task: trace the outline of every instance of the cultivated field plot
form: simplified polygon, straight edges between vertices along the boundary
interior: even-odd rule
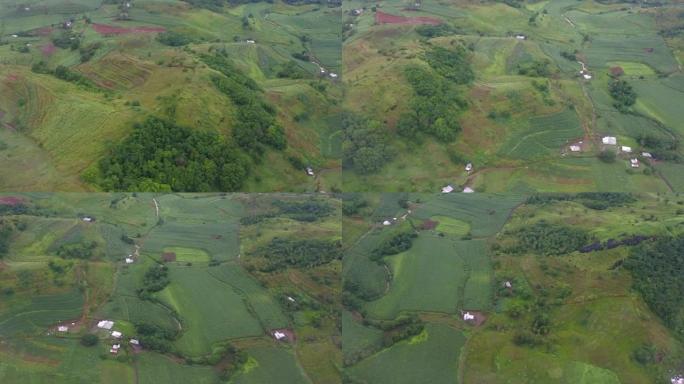
[[[336,310],[339,301],[339,202],[329,196],[204,194],[169,195],[148,193],[88,194],[30,194],[0,195],[0,383],[38,382],[75,383],[213,383],[240,382],[340,383],[341,379],[336,366],[341,356]],[[271,260],[275,248],[282,260]],[[283,241],[296,248],[279,248]]]
[[[554,381],[569,383],[630,383],[666,381],[682,371],[684,345],[678,333],[684,323],[679,303],[683,287],[676,282],[681,262],[664,259],[679,252],[684,232],[683,198],[673,194],[636,194],[591,192],[576,194],[489,195],[407,194],[383,197],[366,194],[348,198],[345,225],[359,228],[343,231],[354,236],[345,254],[342,344],[345,373],[352,380],[362,383],[402,382],[487,383],[538,383]],[[666,281],[669,288],[655,294],[653,287]]]
[[[75,191],[114,190],[198,192],[235,190],[304,192],[341,187],[339,179],[340,155],[328,139],[339,130],[332,117],[340,113],[341,39],[340,6],[333,2],[318,6],[302,2],[252,3],[246,4],[217,1],[70,1],[53,0],[22,4],[5,1],[0,4],[0,159],[7,161],[0,174],[0,191]],[[240,156],[211,154],[195,140],[170,139],[149,151],[136,144],[129,148],[139,124],[152,117],[177,125],[188,136],[214,135]],[[127,166],[120,162],[110,170],[106,164],[118,147],[125,147],[133,166],[124,170],[126,181],[111,179],[112,174]],[[175,142],[185,141],[185,147],[164,148],[164,144],[174,146]],[[316,170],[313,177],[307,175],[306,166]]]
[[[343,56],[347,94],[344,107],[368,121],[374,140],[363,142],[356,138],[356,127],[343,127],[347,148],[343,178],[346,192],[388,191],[435,192],[450,184],[457,191],[468,188],[477,192],[648,191],[673,192],[672,186],[654,170],[652,159],[664,162],[681,163],[682,120],[675,108],[682,70],[677,58],[682,56],[681,20],[674,16],[680,10],[670,2],[647,8],[618,3],[556,0],[546,2],[484,3],[406,2],[390,0],[376,4],[349,2],[345,8]],[[467,103],[451,110],[440,106],[438,98],[430,99],[428,89],[437,89],[440,83]],[[600,160],[601,151],[614,151],[627,146],[631,152],[619,152],[618,161]],[[421,67],[423,89],[412,84],[409,72]],[[617,135],[617,146],[603,146],[602,137]],[[623,101],[618,87],[624,85],[630,94]],[[629,167],[629,155],[640,162],[639,167]],[[642,159],[641,152],[651,154]],[[463,170],[470,163],[473,169]]]

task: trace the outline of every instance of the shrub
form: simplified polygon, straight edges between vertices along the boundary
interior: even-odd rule
[[[88,347],[95,346],[99,341],[98,337],[94,334],[88,333],[89,334],[84,334],[81,338],[80,343],[84,346]]]

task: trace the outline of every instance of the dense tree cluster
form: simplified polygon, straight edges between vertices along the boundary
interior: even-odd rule
[[[298,221],[311,222],[330,215],[335,209],[326,201],[312,199],[312,200],[302,202],[296,201],[277,200],[273,202],[273,205],[279,209],[280,215],[283,215]]]
[[[7,255],[11,241],[13,233],[14,233],[14,228],[13,224],[3,219],[0,223],[0,259]]]
[[[66,258],[89,259],[94,256],[94,252],[97,247],[97,243],[94,241],[82,241],[80,242],[75,242],[71,243],[63,244],[57,249],[56,253],[59,257]]]
[[[343,166],[347,168],[352,168],[360,174],[367,174],[376,172],[380,170],[386,162],[390,160],[393,156],[389,146],[387,134],[380,123],[376,120],[366,119],[353,114],[346,114],[342,120],[342,129],[344,134],[343,147]]]
[[[94,42],[96,43],[89,44],[86,46],[81,46],[79,49],[80,57],[80,61],[83,63],[89,61],[95,54],[98,49],[102,47],[102,43],[100,42]]]
[[[173,31],[168,31],[157,34],[157,40],[161,43],[165,45],[174,47],[183,46],[191,43],[194,40],[190,37],[181,33]]]
[[[88,88],[97,89],[97,86],[89,79],[78,72],[72,71],[67,66],[59,65],[53,70],[50,69],[45,61],[40,60],[32,65],[31,69],[33,73],[50,74],[62,80],[74,83]]]
[[[540,60],[533,60],[518,64],[517,68],[518,70],[518,74],[526,76],[535,77],[548,77],[551,73],[551,64],[550,60],[546,59],[542,59]]]
[[[137,336],[140,343],[144,348],[164,353],[168,352],[172,350],[171,342],[177,337],[177,333],[153,324],[144,323],[140,323],[135,325]]]
[[[392,236],[392,237],[381,243],[372,253],[370,257],[372,260],[377,261],[387,255],[394,255],[405,251],[411,248],[413,241],[417,236],[417,234],[413,232],[402,232]]]
[[[459,45],[450,49],[439,47],[434,47],[425,53],[425,59],[430,66],[440,75],[449,80],[457,84],[470,84],[474,79],[474,73],[470,63],[467,51],[463,46]]]
[[[459,30],[446,23],[435,25],[419,25],[415,30],[418,34],[424,37],[431,38],[435,37],[446,36],[459,33]]]
[[[650,152],[654,158],[658,159],[667,160],[681,161],[682,157],[679,153],[679,140],[672,138],[673,139],[655,136],[651,134],[639,134],[636,138],[640,145]]]
[[[637,96],[632,86],[622,79],[615,78],[610,81],[609,86],[609,91],[614,100],[614,107],[623,113],[628,111],[631,106],[635,104]]]
[[[368,206],[368,201],[358,194],[347,195],[343,196],[342,213],[347,216],[355,215],[364,207]]]
[[[509,251],[516,253],[531,252],[542,255],[560,255],[569,253],[577,250],[589,242],[590,238],[588,234],[583,230],[558,224],[550,223],[542,220],[531,225],[520,228],[514,234],[518,242],[517,246]]]
[[[684,235],[672,238],[661,238],[651,242],[646,242],[632,249],[628,258],[624,261],[623,266],[630,271],[633,277],[634,288],[641,294],[648,305],[680,338],[684,339]]]
[[[75,50],[79,48],[80,44],[80,38],[73,31],[69,30],[65,31],[58,36],[52,39],[52,43],[56,46],[63,49],[68,49]]]
[[[201,59],[211,68],[221,73],[223,76],[213,76],[212,80],[216,87],[230,98],[237,105],[237,122],[231,132],[236,144],[241,148],[254,155],[260,155],[264,150],[264,145],[270,146],[277,149],[283,149],[287,146],[283,127],[278,124],[275,118],[276,114],[275,108],[264,100],[261,90],[255,81],[244,74],[233,65],[226,56],[220,53],[213,55],[201,54]]]
[[[409,103],[410,111],[401,115],[397,125],[397,132],[404,137],[412,139],[418,139],[421,133],[431,135],[445,142],[454,141],[461,128],[457,118],[459,112],[466,107],[466,102],[459,96],[454,84],[422,67],[413,66],[406,69],[405,74],[414,91],[415,95]]]
[[[316,239],[307,239],[303,240],[287,238],[275,237],[268,244],[261,247],[255,251],[255,255],[263,257],[266,261],[264,265],[259,266],[260,270],[264,272],[270,272],[289,267],[302,267],[309,268],[328,263],[333,260],[342,258],[341,241],[332,241]]]
[[[149,299],[151,294],[162,290],[170,283],[169,272],[167,267],[163,265],[155,264],[146,271],[143,277],[142,286],[137,291],[139,296],[144,299]]]
[[[584,192],[575,194],[552,193],[538,194],[530,196],[525,203],[529,204],[540,205],[553,203],[560,201],[576,201],[591,209],[598,210],[603,210],[612,207],[617,207],[626,205],[636,201],[633,195],[628,193],[614,192]]]
[[[241,151],[216,133],[197,131],[155,118],[151,117],[142,123],[134,125],[134,129],[131,135],[110,149],[109,154],[100,161],[101,179],[98,183],[106,190],[169,191],[210,191],[214,190],[231,191],[239,189],[248,175],[250,160]]]

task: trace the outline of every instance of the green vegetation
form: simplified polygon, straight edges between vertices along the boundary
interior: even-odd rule
[[[340,242],[323,241],[315,239],[307,240],[299,240],[275,237],[271,242],[255,251],[255,255],[259,256],[265,259],[265,264],[260,266],[260,270],[264,272],[269,272],[278,270],[289,267],[302,267],[311,268],[341,258]]]
[[[615,101],[614,106],[617,109],[622,112],[628,111],[631,106],[635,104],[637,96],[632,86],[625,81],[620,79],[612,79],[609,85],[609,91],[611,95]]]
[[[105,190],[184,191],[237,190],[242,186],[247,176],[250,164],[248,159],[234,146],[215,134],[191,130],[166,121],[154,118],[150,118],[141,124],[135,124],[133,134],[111,149],[107,157],[100,162],[101,176],[99,183]]]
[[[630,255],[623,263],[624,267],[630,271],[634,277],[634,288],[641,293],[649,306],[680,338],[684,336],[684,323],[683,298],[681,294],[684,290],[684,286],[681,277],[684,266],[684,262],[681,256],[684,251],[684,235],[674,238],[659,238],[635,248],[631,251]],[[645,360],[642,352],[640,360]]]
[[[517,247],[507,250],[513,253],[528,252],[528,251],[542,255],[560,255],[569,253],[577,250],[590,241],[590,237],[585,231],[561,225],[546,222],[542,220],[532,225],[521,228],[515,234],[518,240]]]

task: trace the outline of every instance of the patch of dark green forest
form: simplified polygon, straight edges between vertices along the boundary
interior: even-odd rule
[[[276,211],[243,217],[239,220],[242,225],[251,225],[259,223],[267,219],[277,217],[284,217],[303,222],[313,222],[317,220],[331,215],[334,211],[334,207],[325,201],[319,200],[312,200],[301,202],[280,200],[276,200],[271,204],[277,209]]]
[[[253,252],[253,256],[259,257],[245,267],[249,270],[257,269],[262,272],[272,272],[284,269],[290,267],[297,267],[310,268],[329,263],[334,260],[341,259],[342,253],[341,242],[338,240],[333,241],[329,240],[309,239],[304,240],[278,237],[274,237],[268,244],[261,247]]]
[[[637,201],[630,193],[608,192],[584,192],[575,194],[556,194],[552,193],[532,195],[526,200],[526,204],[541,205],[549,204],[561,201],[574,201],[579,203],[590,209],[599,210],[604,210],[613,207],[618,207],[626,205]]]
[[[390,160],[395,156],[395,151],[391,148],[386,130],[381,123],[375,120],[366,118],[350,113],[346,113],[342,119],[342,125],[343,141],[342,145],[343,151],[343,168],[349,169],[353,169],[360,174],[368,174],[377,172]]]
[[[633,276],[633,288],[640,293],[649,306],[680,339],[684,339],[684,234],[677,237],[660,238],[639,245],[631,250],[630,255],[622,264]]]

